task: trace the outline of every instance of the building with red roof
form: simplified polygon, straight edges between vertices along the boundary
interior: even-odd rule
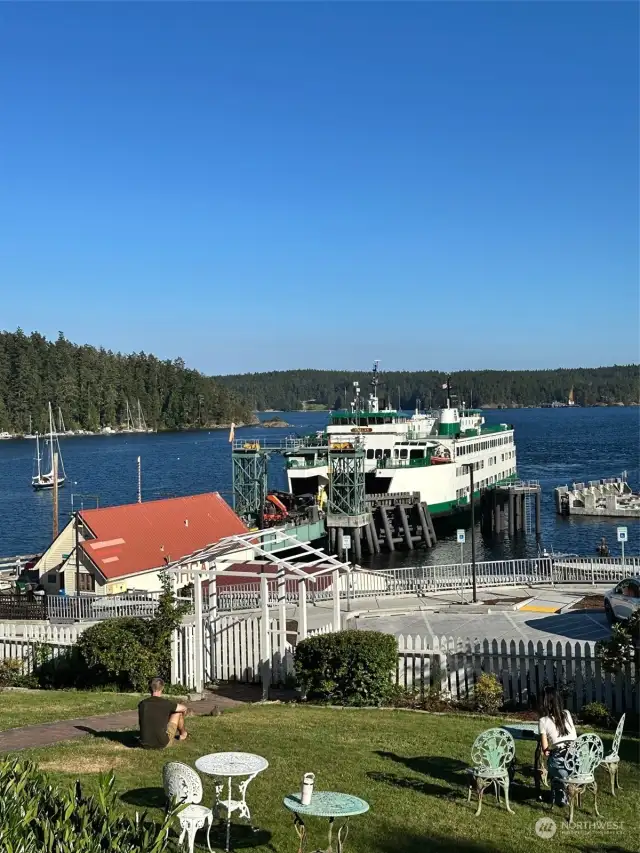
[[[134,591],[155,592],[160,590],[160,573],[166,565],[229,536],[247,532],[246,526],[217,492],[78,511],[36,565],[42,585],[49,594],[85,592],[100,594],[114,594]]]

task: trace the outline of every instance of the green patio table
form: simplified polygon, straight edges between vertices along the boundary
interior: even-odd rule
[[[369,810],[369,803],[356,796],[339,792],[321,791],[313,791],[310,805],[303,805],[299,794],[292,794],[285,797],[283,801],[285,807],[294,814],[294,827],[299,840],[298,853],[304,853],[307,840],[307,829],[303,818],[309,816],[324,818],[328,818],[329,822],[328,835],[328,847],[324,850],[318,850],[314,853],[334,853],[334,841],[333,836],[334,824],[337,819],[343,819],[343,823],[339,827],[336,836],[335,853],[343,853],[344,847],[348,832],[348,822],[350,817],[365,813]]]

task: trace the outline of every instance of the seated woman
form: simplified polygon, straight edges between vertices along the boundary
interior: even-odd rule
[[[151,696],[140,702],[138,706],[140,737],[140,742],[144,749],[163,749],[172,744],[176,738],[180,740],[186,739],[187,735],[184,723],[184,717],[187,711],[186,706],[163,697],[164,681],[160,678],[153,678],[150,683]]]
[[[553,801],[555,805],[562,806],[566,805],[566,793],[563,781],[569,776],[564,765],[564,759],[566,751],[570,744],[576,740],[577,736],[572,717],[568,710],[564,710],[561,697],[557,690],[552,687],[545,687],[539,706],[539,730],[543,754],[547,757],[548,772],[551,783]]]

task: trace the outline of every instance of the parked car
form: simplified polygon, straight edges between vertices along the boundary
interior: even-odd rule
[[[619,620],[627,620],[632,614],[636,610],[640,608],[640,577],[630,577],[620,582],[611,590],[605,594],[604,599],[605,613],[610,624]]]

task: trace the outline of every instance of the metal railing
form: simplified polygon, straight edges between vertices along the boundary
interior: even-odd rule
[[[81,595],[79,596],[45,596],[45,602],[47,619],[54,621],[99,621],[104,619],[131,616],[150,618],[155,614],[158,606],[158,600],[150,595],[121,595],[106,596]]]
[[[579,583],[591,585],[606,583],[612,585],[628,576],[640,573],[640,557],[626,558],[623,564],[621,558],[561,557],[557,556],[476,562],[476,583],[478,587],[555,585],[569,583]],[[472,588],[472,563],[411,567],[380,571],[357,568],[348,575],[341,574],[339,594],[341,599],[415,596]],[[220,587],[218,593],[218,607],[219,611],[254,610],[261,606],[260,585],[256,583]],[[310,603],[333,599],[332,577],[324,576],[318,584],[307,583],[307,598]],[[288,604],[296,604],[299,599],[298,581],[285,581],[285,599]],[[269,581],[269,607],[278,605],[278,583]]]

